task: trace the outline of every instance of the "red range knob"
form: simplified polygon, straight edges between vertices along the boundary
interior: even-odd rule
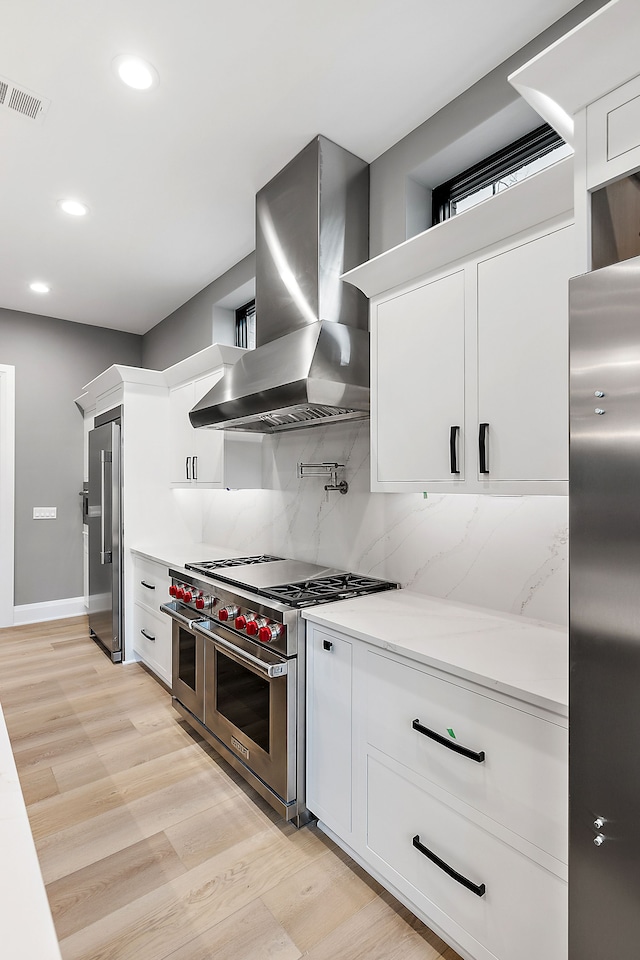
[[[260,627],[266,625],[267,622],[265,618],[257,618],[259,619],[248,620],[246,627],[246,631],[248,635],[253,636],[257,635]]]
[[[227,621],[235,617],[238,612],[238,607],[230,605],[222,608],[218,612],[218,618],[222,621]]]
[[[271,642],[279,637],[280,631],[280,627],[277,625],[262,626],[258,632],[258,639],[263,643]]]
[[[196,598],[195,605],[198,610],[200,610],[204,609],[205,603],[204,599],[202,596],[198,596],[200,597]]]
[[[184,599],[185,593],[184,589],[181,587],[177,587],[175,595],[177,599],[182,600]]]
[[[176,586],[172,584],[169,588],[169,592],[170,596],[175,597],[177,596],[177,588]]]
[[[184,602],[189,603],[191,602],[193,598],[193,593],[189,590],[185,590],[183,600],[184,598]]]
[[[247,621],[246,616],[240,615],[235,618],[234,626],[238,630],[243,630],[247,625]]]

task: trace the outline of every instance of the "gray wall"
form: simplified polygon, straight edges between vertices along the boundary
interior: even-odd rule
[[[145,334],[143,338],[143,364],[146,368],[162,370],[203,349],[214,342],[233,344],[233,310],[253,298],[255,287],[255,254],[253,252],[215,280]]]
[[[416,201],[415,181],[431,188],[455,175],[507,143],[540,125],[540,117],[523,101],[507,79],[508,75],[604,5],[607,0],[585,0],[544,32],[376,159],[370,169],[370,256],[374,257],[424,229],[424,215],[411,207]]]
[[[0,309],[0,362],[16,367],[16,459],[15,540],[15,605],[81,596],[83,592],[82,535],[81,499],[78,495],[83,480],[83,418],[74,401],[84,385],[113,363],[140,366],[143,340],[140,336],[57,319]],[[32,520],[33,506],[57,506],[57,520]]]

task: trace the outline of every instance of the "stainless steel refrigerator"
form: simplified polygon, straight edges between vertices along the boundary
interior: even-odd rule
[[[636,957],[640,952],[640,260],[637,256],[570,281],[571,426],[570,431],[570,733],[569,960],[603,960],[610,957]]]
[[[103,422],[110,414],[95,419],[96,427],[89,432],[88,453],[89,474],[87,519],[89,534],[88,609],[90,631],[115,663],[123,660],[122,597],[122,528],[121,423],[119,417]]]

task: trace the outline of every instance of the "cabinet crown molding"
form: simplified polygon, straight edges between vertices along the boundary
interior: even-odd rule
[[[573,213],[573,157],[568,157],[470,209],[413,237],[342,275],[342,279],[353,284],[371,298],[418,279],[473,255],[494,244],[500,242],[554,218]]]
[[[614,0],[603,7],[509,76],[509,81],[525,100],[570,144],[573,139],[573,117],[580,110],[637,75],[639,70],[638,47],[640,36],[637,0]]]

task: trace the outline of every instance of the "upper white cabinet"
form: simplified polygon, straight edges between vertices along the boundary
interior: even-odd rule
[[[633,79],[587,107],[587,188],[593,188],[611,181],[640,168],[640,76]]]
[[[478,438],[480,443],[480,424],[485,424],[485,473],[477,476],[482,481],[502,483],[508,481],[559,481],[568,479],[568,422],[567,389],[568,350],[568,280],[574,273],[574,227],[567,226],[532,240],[528,240],[477,264],[477,330]]]
[[[431,490],[435,492],[565,493],[568,474],[567,353],[568,281],[575,271],[573,227],[555,225],[546,232],[530,233],[461,265],[455,271],[427,280],[419,286],[378,298],[372,304],[372,490],[377,491]]]
[[[238,348],[214,345],[164,371],[169,387],[170,480],[173,487],[224,488],[259,488],[262,484],[262,435],[230,433],[220,430],[192,427],[188,413],[213,387],[244,351]]]
[[[454,469],[460,469],[460,479],[464,475],[459,448],[464,415],[465,341],[465,273],[461,270],[379,303],[372,324],[375,412],[372,433],[372,457],[375,472],[374,485],[408,481],[434,481],[451,480]]]
[[[454,218],[436,226],[343,275],[371,298],[371,490],[383,492],[431,491],[441,493],[566,494],[568,471],[568,280],[578,272],[573,223],[573,162],[569,157]]]

